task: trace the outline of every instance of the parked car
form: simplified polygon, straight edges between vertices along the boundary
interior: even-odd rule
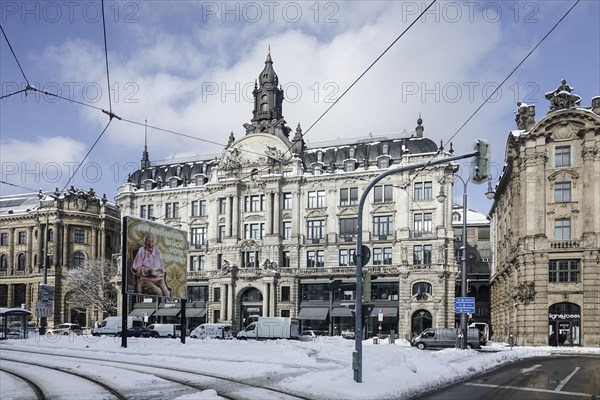
[[[55,334],[60,335],[66,335],[73,334],[82,335],[83,331],[81,326],[79,324],[69,323],[65,323],[54,326],[53,328],[47,330],[45,334],[50,335]]]
[[[351,329],[345,329],[347,330],[342,330],[341,333],[342,337],[348,339],[355,339],[355,334],[353,330]]]
[[[298,337],[299,342],[300,341],[307,341],[305,342],[312,341],[316,341],[318,336],[316,332],[312,330],[303,330]]]
[[[131,327],[127,329],[127,337],[141,337],[148,338],[152,337],[156,338],[160,337],[159,333],[156,331],[149,329],[145,327],[135,326],[137,327]],[[117,332],[114,336],[120,337],[122,336],[122,332]]]

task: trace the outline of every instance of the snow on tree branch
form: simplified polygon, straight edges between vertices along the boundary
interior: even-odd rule
[[[110,315],[116,315],[117,311],[118,289],[116,284],[119,280],[117,266],[105,260],[88,260],[79,267],[69,269],[66,274],[66,280],[71,300],[85,307],[92,307],[100,310]]]

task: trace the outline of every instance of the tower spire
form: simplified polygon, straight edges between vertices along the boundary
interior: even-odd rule
[[[145,119],[145,124],[144,145],[144,149],[142,155],[141,163],[141,167],[142,169],[150,167],[149,154],[148,156],[147,145],[147,119]]]

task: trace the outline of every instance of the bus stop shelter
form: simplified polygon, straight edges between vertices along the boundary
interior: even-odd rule
[[[28,310],[19,308],[0,308],[0,339],[19,338],[28,338],[28,322],[32,313]]]

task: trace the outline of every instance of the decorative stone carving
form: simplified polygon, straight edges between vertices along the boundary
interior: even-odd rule
[[[514,299],[523,303],[528,304],[534,300],[536,295],[535,286],[535,282],[531,281],[525,281],[517,286],[517,293],[514,297]]]
[[[528,130],[532,128],[535,123],[535,106],[531,105],[521,102],[517,102],[517,109],[515,112],[515,121],[518,129],[524,130]]]
[[[546,99],[550,100],[551,105],[548,113],[564,109],[568,109],[574,107],[580,107],[581,97],[575,94],[570,93],[575,89],[568,85],[565,79],[562,78],[561,85],[554,90],[546,93],[545,94]]]

